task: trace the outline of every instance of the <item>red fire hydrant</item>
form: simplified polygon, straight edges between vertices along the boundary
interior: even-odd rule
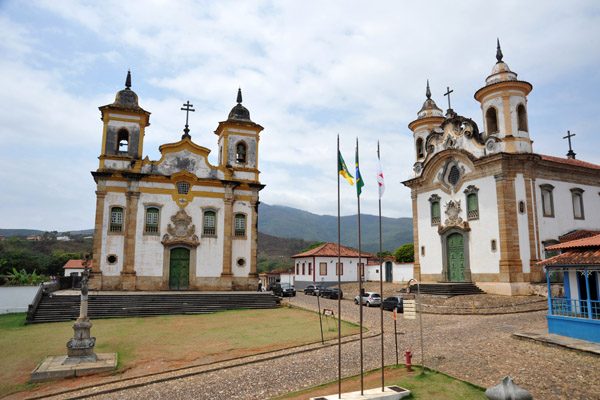
[[[412,357],[412,354],[410,350],[406,350],[408,351],[405,351],[406,363],[407,372],[412,372],[412,368],[411,370],[412,365],[411,361]]]

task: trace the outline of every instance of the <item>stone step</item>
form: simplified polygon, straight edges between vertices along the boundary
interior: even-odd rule
[[[452,296],[461,295],[482,294],[486,293],[473,283],[465,282],[467,283],[430,283],[420,284],[420,293],[423,294],[437,295]],[[410,287],[411,293],[417,293],[417,285],[413,283]]]

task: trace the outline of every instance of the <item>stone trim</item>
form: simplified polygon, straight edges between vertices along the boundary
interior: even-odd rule
[[[470,262],[469,249],[470,237],[469,233],[470,229],[457,226],[453,226],[444,230],[440,235],[442,250],[442,269],[441,280],[444,282],[450,282],[448,255],[448,237],[454,233],[460,233],[463,237],[463,250],[465,274],[465,282],[471,282],[471,275]]]

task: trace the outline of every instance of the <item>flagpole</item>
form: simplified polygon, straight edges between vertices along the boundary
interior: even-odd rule
[[[359,179],[362,180],[358,168],[359,154],[358,137],[356,140],[356,165],[357,171],[356,175],[357,183],[357,193],[358,215],[358,254],[359,252],[357,271],[358,271],[359,289],[359,316],[360,324],[359,322],[360,340],[360,365],[361,387],[361,396],[364,395],[363,352],[363,326],[362,285],[361,250],[361,235],[360,212],[360,202]]]
[[[384,390],[384,365],[385,367],[384,358],[384,335],[383,312],[383,259],[382,244],[381,209],[381,189],[379,188],[381,184],[378,176],[379,212],[379,256],[380,266],[379,270],[380,274],[380,294],[382,298],[382,303],[380,306],[381,337],[381,383],[382,393]],[[380,164],[380,155],[379,140],[377,146],[377,153],[378,161]],[[378,171],[378,175],[382,172]]]
[[[338,260],[335,271],[338,276],[338,398],[341,399],[341,379],[342,381],[341,372],[341,292],[341,275],[339,270],[340,266],[341,253],[340,250],[340,231],[341,233],[340,224],[340,172],[341,166],[339,144],[339,133],[337,136],[337,155],[336,155],[338,167],[337,176],[337,204],[338,218],[337,222],[338,226]]]

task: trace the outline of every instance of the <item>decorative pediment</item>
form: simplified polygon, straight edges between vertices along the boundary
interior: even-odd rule
[[[180,244],[187,244],[194,247],[198,246],[200,244],[198,236],[195,233],[195,225],[191,225],[192,219],[182,208],[174,215],[170,217],[174,225],[168,224],[167,232],[163,237],[161,242],[163,245]]]
[[[470,227],[467,221],[463,221],[462,216],[461,218],[460,214],[462,210],[460,200],[455,201],[450,199],[445,205],[445,214],[447,215],[447,219],[444,221],[444,225],[439,225],[438,229],[438,233],[442,234],[449,229],[454,228],[458,228],[464,230],[470,230]]]

